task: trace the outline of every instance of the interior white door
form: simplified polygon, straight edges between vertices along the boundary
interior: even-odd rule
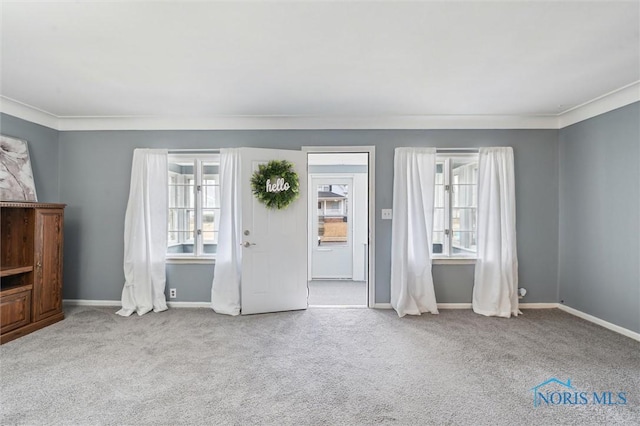
[[[312,238],[313,244],[311,258],[311,279],[353,279],[353,177],[312,177],[310,189],[312,216]]]
[[[241,314],[249,314],[306,309],[308,300],[307,271],[307,155],[301,151],[262,149],[256,148],[241,148],[242,213],[243,251],[242,261]],[[298,175],[300,187],[300,197],[286,208],[280,210],[267,208],[253,196],[250,183],[251,177],[260,164],[264,164],[271,160],[287,160],[292,162]]]

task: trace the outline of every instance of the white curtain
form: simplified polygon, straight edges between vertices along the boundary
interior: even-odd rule
[[[125,215],[124,238],[124,268],[125,282],[122,294],[122,308],[116,314],[123,316],[128,316],[135,312],[140,316],[150,311],[159,312],[167,310],[165,294],[166,277],[165,260],[167,245],[167,197],[168,187],[167,150],[155,149],[135,149],[133,158],[129,198]]]
[[[241,226],[242,220],[240,184],[240,149],[221,149],[220,168],[220,182],[221,202],[220,223],[214,275],[211,298],[211,306],[214,311],[221,314],[236,315],[240,314],[240,294],[242,249],[240,245],[242,241]]]
[[[479,152],[478,191],[478,219],[477,228],[478,258],[476,263],[472,305],[475,312],[483,315],[505,317],[516,316],[520,313],[518,309],[518,266],[516,240],[515,188],[513,151],[511,147],[496,147],[492,148],[481,148]]]
[[[396,148],[394,164],[391,274],[391,304],[401,318],[405,314],[419,315],[423,312],[438,313],[432,277],[432,246],[436,152],[436,148]]]

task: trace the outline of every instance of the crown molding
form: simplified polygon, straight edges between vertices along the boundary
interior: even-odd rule
[[[577,106],[565,111],[558,116],[558,128],[561,129],[577,123],[631,104],[640,101],[640,81],[635,82]]]
[[[59,130],[59,117],[40,109],[34,107],[4,96],[0,96],[0,112],[37,124],[56,130]]]
[[[182,117],[137,116],[93,117],[74,117],[58,116],[7,97],[0,96],[0,112],[60,131],[138,130],[333,130],[385,130],[408,129],[412,130],[433,129],[560,129],[630,104],[640,100],[640,80],[556,115],[521,116],[517,115],[416,115],[394,116],[221,116],[200,118]]]
[[[557,116],[498,116],[484,115],[442,116],[222,116],[210,118],[164,117],[86,117],[60,118],[59,131],[107,130],[278,130],[282,129],[293,130],[360,130],[415,129],[546,129],[557,127]]]

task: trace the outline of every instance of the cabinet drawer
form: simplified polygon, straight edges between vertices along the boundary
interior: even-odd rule
[[[7,295],[0,296],[0,333],[4,333],[18,328],[28,324],[31,322],[31,289]]]

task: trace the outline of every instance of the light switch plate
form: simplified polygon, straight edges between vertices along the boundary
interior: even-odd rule
[[[384,220],[391,220],[392,218],[392,209],[382,209],[381,212],[381,218]]]

